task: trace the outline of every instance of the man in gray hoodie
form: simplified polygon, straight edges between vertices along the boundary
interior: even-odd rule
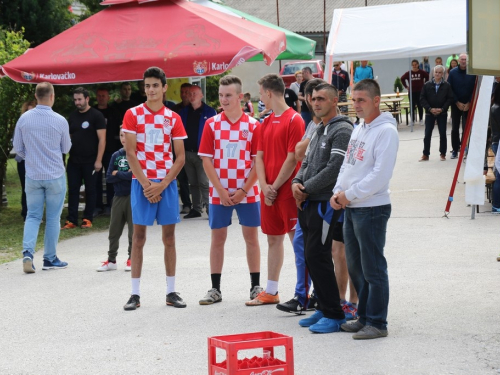
[[[300,326],[309,327],[310,331],[318,333],[340,332],[340,325],[346,322],[340,302],[340,297],[333,264],[331,251],[333,239],[341,240],[341,233],[335,233],[335,225],[342,212],[342,208],[334,212],[329,204],[330,197],[345,154],[353,127],[346,117],[337,115],[338,90],[333,86],[325,83],[319,85],[313,90],[312,105],[316,117],[321,118],[321,122],[312,137],[309,145],[309,149],[298,173],[292,181],[292,190],[299,212],[298,218],[303,234],[305,259],[318,296],[318,308],[312,316],[299,321]]]
[[[384,254],[387,224],[391,211],[389,183],[395,165],[399,142],[396,123],[391,114],[380,112],[380,88],[376,80],[366,79],[356,84],[353,90],[353,103],[358,117],[364,118],[364,124],[359,126],[353,131],[345,157],[330,202],[334,209],[346,208],[344,222],[344,239],[348,269],[359,298],[358,309],[359,320],[350,324],[342,324],[342,330],[355,333],[352,339],[370,339],[387,336],[387,316],[389,297],[389,287],[386,261]]]

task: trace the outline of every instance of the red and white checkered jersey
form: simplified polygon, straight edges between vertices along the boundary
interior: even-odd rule
[[[161,179],[165,178],[173,164],[172,149],[172,141],[178,139],[186,139],[187,135],[181,119],[179,115],[164,106],[156,112],[152,111],[145,103],[130,109],[126,112],[123,121],[123,132],[136,134],[137,141],[136,150],[136,154],[144,174],[149,179]]]
[[[244,186],[244,185],[253,165],[253,159],[256,155],[259,138],[258,131],[260,125],[258,121],[244,113],[236,123],[232,124],[223,112],[207,120],[203,132],[198,155],[205,156],[213,158],[213,164],[222,186],[231,193]],[[259,201],[259,190],[256,182],[253,187],[247,191],[247,195],[240,203],[254,203]],[[210,181],[209,193],[210,203],[215,204],[221,204],[219,195]]]

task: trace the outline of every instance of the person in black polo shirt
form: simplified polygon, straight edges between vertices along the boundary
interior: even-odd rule
[[[120,101],[114,104],[115,109],[119,112],[120,116],[120,125],[123,120],[123,118],[127,110],[136,106],[140,104],[140,103],[132,99],[131,100],[132,91],[131,86],[129,82],[122,82],[120,90]]]
[[[202,89],[198,86],[194,85],[190,87],[189,105],[184,108],[180,113],[188,138],[184,140],[185,150],[185,163],[184,168],[187,174],[188,179],[192,196],[192,201],[193,207],[188,214],[183,217],[186,219],[200,217],[203,209],[204,204],[207,208],[208,215],[209,191],[209,180],[205,173],[201,159],[198,155],[198,150],[206,120],[216,115],[216,110],[202,102],[203,96]]]
[[[308,107],[305,102],[305,98],[304,94],[306,85],[309,80],[314,78],[310,67],[306,67],[302,68],[303,80],[300,85],[298,97],[302,102],[301,107],[300,113],[305,123],[307,130],[308,124],[312,121],[312,117]]]
[[[72,143],[67,164],[68,190],[68,213],[67,220],[62,229],[71,229],[78,226],[78,208],[80,188],[83,179],[85,186],[85,208],[81,228],[91,228],[96,199],[95,184],[95,172],[99,172],[102,168],[102,160],[105,149],[106,137],[106,125],[104,116],[96,109],[89,106],[89,92],[81,86],[74,91],[73,97],[75,105],[77,109],[69,117],[69,131]]]
[[[105,87],[98,87],[96,95],[97,105],[93,107],[103,114],[106,124],[106,145],[102,161],[103,167],[99,172],[96,172],[96,208],[94,211],[94,216],[103,213],[109,215],[111,210],[112,200],[114,196],[114,189],[112,183],[106,183],[106,205],[104,205],[103,198],[103,186],[102,179],[103,171],[108,169],[112,155],[121,148],[120,137],[120,127],[121,123],[120,119],[120,115],[114,107],[108,105],[110,97],[109,94],[109,90]]]

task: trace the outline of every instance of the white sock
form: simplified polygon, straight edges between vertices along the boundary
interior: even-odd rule
[[[166,276],[167,290],[167,295],[173,292],[175,292],[175,276]]]
[[[268,280],[267,283],[266,289],[266,293],[274,295],[276,295],[277,292],[278,294],[278,281],[276,281]]]
[[[131,294],[140,296],[140,278],[131,278],[132,284],[132,290]]]

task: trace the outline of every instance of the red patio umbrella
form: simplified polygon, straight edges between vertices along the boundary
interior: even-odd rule
[[[151,66],[158,66],[165,70],[168,78],[217,75],[240,64],[261,52],[269,66],[286,47],[286,37],[283,32],[245,20],[184,0],[165,0],[149,2],[110,0],[101,4],[116,4],[100,12],[2,66],[3,73],[18,82],[27,83],[50,82],[54,84],[67,85],[136,80],[141,78],[145,69]]]

